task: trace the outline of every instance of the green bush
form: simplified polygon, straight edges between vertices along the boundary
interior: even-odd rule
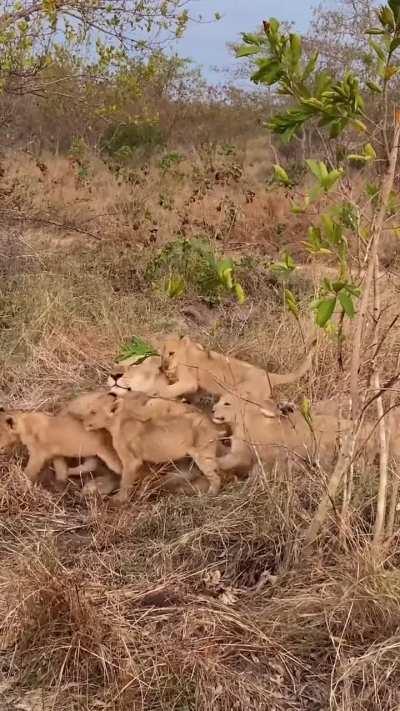
[[[119,159],[128,159],[138,152],[150,153],[164,145],[165,139],[162,131],[159,125],[153,122],[148,122],[136,123],[132,122],[123,124],[113,125],[108,128],[103,135],[100,142],[100,150],[111,157]]]
[[[240,304],[245,300],[245,295],[241,286],[235,279],[235,264],[232,260],[216,253],[209,242],[200,238],[178,239],[167,244],[148,263],[145,272],[145,279],[154,286],[161,289],[171,298],[180,296],[187,292],[203,297],[211,303],[215,303],[227,296],[234,295]]]

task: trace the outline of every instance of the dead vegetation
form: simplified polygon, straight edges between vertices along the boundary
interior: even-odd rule
[[[28,489],[20,471],[24,453],[11,460],[2,454],[0,486],[1,707],[68,711],[195,710],[319,711],[323,708],[360,711],[397,708],[400,703],[399,633],[400,611],[399,545],[396,536],[389,555],[372,561],[367,543],[371,536],[371,502],[377,491],[376,472],[358,472],[359,484],[350,516],[352,535],[337,537],[338,513],[333,511],[326,533],[311,556],[302,551],[302,536],[325,489],[324,477],[318,472],[257,471],[249,482],[229,485],[217,498],[173,497],[148,494],[121,512],[97,502],[83,503],[72,486],[65,492]],[[2,398],[8,406],[53,409],[74,395],[103,383],[120,344],[136,333],[147,339],[180,330],[210,346],[280,373],[294,370],[305,355],[298,325],[282,310],[283,281],[268,269],[268,259],[295,242],[301,255],[302,222],[289,211],[286,196],[268,193],[252,171],[247,154],[242,157],[243,175],[237,180],[205,176],[198,182],[191,159],[165,175],[153,163],[147,174],[139,168],[139,183],[121,180],[93,158],[88,177],[77,175],[77,166],[67,159],[44,157],[45,171],[28,155],[3,160],[0,254],[0,337]],[[237,259],[237,274],[249,297],[242,307],[229,294],[213,300],[192,290],[173,300],[145,272],[167,240],[204,235],[214,248]],[[311,374],[285,391],[285,397],[319,399],[335,396],[346,380],[339,370],[336,344],[323,336]],[[379,355],[389,375],[395,367],[399,343],[398,331],[392,329]],[[314,276],[306,271],[290,276],[290,284],[300,301],[314,292]],[[385,317],[389,322],[396,310],[398,282],[395,273],[387,288]],[[300,315],[304,335],[313,335],[309,314]],[[361,368],[367,369],[370,353],[365,351]],[[171,202],[160,205],[161,193]]]

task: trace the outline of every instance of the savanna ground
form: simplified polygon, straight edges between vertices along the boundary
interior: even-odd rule
[[[321,711],[329,708],[356,711],[400,709],[400,584],[398,543],[393,541],[386,561],[379,567],[369,552],[372,506],[376,490],[375,472],[361,472],[360,492],[353,505],[351,535],[338,535],[338,517],[333,511],[328,528],[313,551],[302,550],[302,535],[325,487],[321,473],[256,470],[248,482],[227,486],[217,498],[147,495],[118,511],[99,501],[84,502],[73,487],[64,492],[37,488],[29,491],[22,474],[25,453],[1,454],[0,506],[1,603],[1,710],[198,710]],[[22,152],[5,155],[2,160],[0,262],[0,331],[2,400],[8,404],[52,410],[78,392],[101,384],[122,343],[135,334],[147,339],[171,332],[186,332],[213,347],[281,372],[295,367],[305,350],[298,323],[282,308],[283,281],[269,267],[286,246],[304,262],[308,259],[301,245],[307,225],[304,217],[291,214],[285,192],[270,192],[264,187],[271,165],[266,138],[260,137],[238,147],[208,146],[178,158],[173,153],[155,158],[123,175],[114,173],[97,157],[89,153],[75,157],[35,156]],[[171,299],[166,292],[171,265],[165,245],[173,243],[173,264],[184,240],[198,238],[214,254],[234,257],[237,277],[248,297],[242,306],[212,279],[205,258],[183,259],[186,293]],[[335,395],[347,379],[339,370],[335,342],[322,333],[312,374],[284,393],[284,397],[319,399]],[[308,301],[315,288],[312,270],[292,274],[289,285],[300,301]],[[388,318],[399,302],[395,251],[388,253]],[[381,355],[390,373],[395,365],[400,335],[392,330]],[[314,335],[312,316],[305,310],[300,319],[306,342]]]

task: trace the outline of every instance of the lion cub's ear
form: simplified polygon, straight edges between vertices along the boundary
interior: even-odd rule
[[[116,393],[110,392],[107,395],[109,399],[109,414],[113,414],[117,411],[119,403],[119,399]]]

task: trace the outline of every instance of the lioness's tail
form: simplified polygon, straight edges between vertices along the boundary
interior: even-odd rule
[[[268,373],[268,376],[272,389],[281,385],[286,385],[291,384],[299,380],[310,370],[315,352],[317,341],[315,338],[310,345],[309,350],[307,355],[298,369],[290,373],[285,374],[273,373]]]

